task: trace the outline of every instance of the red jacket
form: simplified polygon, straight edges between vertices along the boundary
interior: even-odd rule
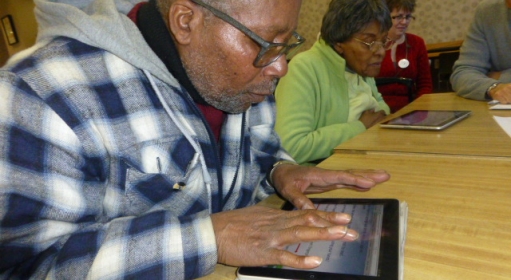
[[[430,64],[424,40],[420,37],[416,35],[407,33],[405,43],[398,45],[396,52],[396,61],[406,58],[411,62],[408,67],[403,69],[393,63],[391,59],[391,50],[387,50],[386,55],[382,63],[380,73],[378,77],[402,77],[411,78],[415,83],[415,98],[423,94],[432,92],[433,88],[431,75]],[[379,86],[378,89],[382,95],[385,101],[390,107],[393,113],[408,104],[407,89],[406,85],[396,84]]]

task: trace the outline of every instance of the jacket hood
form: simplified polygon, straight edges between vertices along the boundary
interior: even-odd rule
[[[138,28],[126,15],[136,3],[142,0],[34,0],[35,6],[35,14],[38,25],[38,35],[37,39],[38,45],[46,43],[57,37],[66,37],[75,39],[89,45],[103,49],[119,57],[138,68],[146,70],[159,79],[170,84],[176,84],[177,82],[168,71],[163,63],[147,44]]]

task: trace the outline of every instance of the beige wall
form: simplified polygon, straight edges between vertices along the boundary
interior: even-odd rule
[[[410,25],[409,32],[416,34],[424,38],[427,44],[462,40],[471,21],[476,7],[482,0],[417,0],[417,4],[415,14],[417,19]],[[302,50],[308,49],[313,43],[318,32],[319,32],[322,18],[328,7],[330,0],[303,0],[300,19],[298,28],[298,32],[308,40]]]
[[[5,60],[5,53],[10,56],[33,45],[37,35],[37,26],[33,12],[34,4],[32,0],[0,0],[0,18],[11,14],[15,28],[19,42],[12,45],[8,45],[3,28],[0,27],[2,39],[0,49],[0,65],[3,65],[2,61]]]
[[[302,51],[310,48],[314,42],[318,33],[319,33],[323,16],[326,11],[331,0],[303,0],[297,32],[306,38],[306,41],[299,51]]]
[[[427,44],[445,42],[459,40],[463,39],[466,31],[471,20],[476,6],[481,0],[417,0],[417,6],[415,14],[418,19],[412,23],[409,31],[418,35],[424,38]],[[19,40],[19,42],[13,45],[8,45],[0,40],[0,66],[6,55],[10,56],[34,44],[37,32],[37,27],[33,13],[33,9],[34,5],[32,0],[0,0],[0,17],[10,14],[13,18]],[[331,0],[303,0],[301,15],[297,31],[308,39],[304,47],[300,50],[306,50],[312,45],[320,29],[322,17],[328,6]],[[3,29],[0,28],[3,36]]]

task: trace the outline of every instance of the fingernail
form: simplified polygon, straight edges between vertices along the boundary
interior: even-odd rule
[[[349,229],[351,230],[348,230],[344,239],[347,240],[353,241],[358,239],[359,237],[359,235],[357,231],[353,230]]]
[[[344,213],[337,213],[335,219],[336,217],[336,221],[340,222],[347,223],[351,222],[351,215]]]
[[[302,210],[312,210],[316,209],[315,207],[309,204],[305,204],[302,208]]]
[[[336,226],[328,228],[328,232],[333,235],[336,235],[343,236],[347,235],[348,228],[344,226]]]
[[[305,264],[308,266],[318,266],[322,263],[323,259],[321,257],[311,256],[305,258]]]

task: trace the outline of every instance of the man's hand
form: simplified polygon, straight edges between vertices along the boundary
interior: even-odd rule
[[[211,215],[217,242],[218,254],[218,262],[229,265],[240,266],[283,265],[296,268],[305,269],[315,268],[321,264],[322,260],[319,256],[299,256],[285,250],[285,246],[305,242],[324,240],[335,240],[352,241],[358,239],[358,233],[348,229],[346,225],[351,221],[351,216],[345,213],[325,212],[317,210],[307,210],[285,211],[259,206],[253,206],[245,208],[218,213]]]
[[[509,83],[503,83],[499,84],[489,92],[489,94],[494,100],[498,100],[501,104],[511,104],[511,84]]]
[[[314,209],[314,205],[304,194],[319,193],[341,188],[351,188],[362,191],[366,191],[380,183],[387,181],[391,176],[386,172],[381,170],[350,170],[340,171],[328,170],[315,167],[308,167],[296,165],[284,164],[276,167],[272,175],[272,181],[277,191],[287,200],[299,209]]]

